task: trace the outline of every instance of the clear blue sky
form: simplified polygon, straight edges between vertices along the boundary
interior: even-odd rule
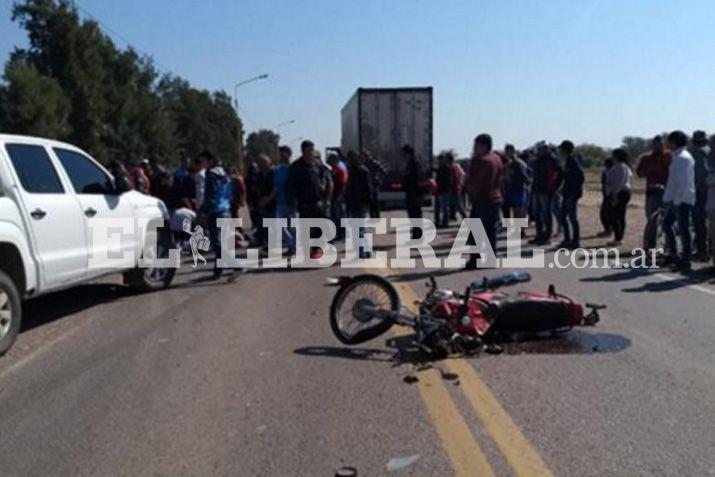
[[[231,90],[234,82],[267,72],[270,79],[242,87],[239,97],[248,131],[295,119],[297,123],[278,130],[287,142],[301,136],[313,138],[320,147],[340,144],[340,109],[357,87],[432,85],[435,89],[435,146],[468,153],[472,139],[478,132],[490,132],[498,145],[510,140],[523,147],[541,139],[557,142],[564,138],[615,147],[623,135],[649,135],[674,128],[715,130],[715,2],[708,0],[601,1],[505,0],[501,2],[376,0],[347,1],[123,0],[77,0],[79,4],[155,58],[159,64],[202,88]],[[25,45],[25,35],[10,20],[11,0],[0,0],[0,58],[4,61],[14,45]]]

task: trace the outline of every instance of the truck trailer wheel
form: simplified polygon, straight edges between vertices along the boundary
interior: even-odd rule
[[[7,274],[0,270],[0,355],[3,355],[12,345],[15,340],[20,329],[22,311],[20,295],[14,282]]]

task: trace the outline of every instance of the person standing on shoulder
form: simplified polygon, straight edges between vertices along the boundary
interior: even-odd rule
[[[583,170],[578,157],[574,153],[575,146],[570,140],[564,140],[559,147],[559,151],[564,159],[564,179],[562,191],[562,196],[563,200],[560,218],[564,236],[559,248],[580,248],[580,226],[578,218],[578,202],[583,194],[583,186],[585,179]]]
[[[705,205],[707,200],[707,179],[709,171],[709,164],[710,150],[708,144],[708,140],[705,132],[701,130],[693,132],[691,154],[694,160],[694,168],[696,199],[692,212],[692,219],[695,236],[695,260],[705,262],[709,260],[706,217],[707,217]]]
[[[661,136],[658,135],[653,138],[651,145],[651,152],[642,157],[637,167],[637,175],[646,179],[646,189],[645,212],[647,220],[643,238],[643,248],[646,250],[651,250],[656,247],[657,228],[658,226],[657,220],[650,220],[654,213],[663,207],[663,197],[668,177],[669,168],[672,160],[672,156],[669,150],[665,148]]]
[[[609,170],[606,177],[606,193],[610,201],[612,214],[611,216],[614,235],[614,239],[607,244],[614,246],[621,245],[625,234],[627,206],[631,198],[631,187],[632,171],[630,166],[628,154],[624,149],[618,148],[612,152],[614,164]]]
[[[480,134],[474,139],[473,152],[466,185],[472,205],[470,218],[480,219],[485,230],[488,242],[496,255],[497,247],[497,232],[501,211],[501,207],[503,200],[501,191],[503,170],[503,164],[499,156],[492,151],[492,137],[488,134]],[[467,262],[466,269],[475,269],[477,256],[472,255]]]
[[[518,218],[525,218],[528,199],[528,189],[530,181],[529,169],[525,161],[520,158],[516,153],[515,147],[511,144],[505,144],[504,154],[507,160],[504,172],[504,205],[508,210],[511,217]]]
[[[666,262],[672,263],[674,267],[686,272],[690,270],[691,264],[692,242],[690,224],[693,206],[696,202],[695,179],[695,160],[687,150],[687,137],[685,133],[678,130],[670,133],[667,138],[669,148],[673,151],[673,155],[663,199],[668,206],[663,225],[666,237]],[[678,257],[675,233],[675,226],[676,222],[681,242],[681,253]]]

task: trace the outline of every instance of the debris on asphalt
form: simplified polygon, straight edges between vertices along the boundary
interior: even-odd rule
[[[416,376],[412,375],[408,375],[403,378],[403,381],[408,384],[412,384],[418,382],[419,380]]]
[[[267,429],[267,426],[265,425],[260,425],[256,427],[256,431],[260,434],[264,433]]]
[[[400,470],[414,464],[420,457],[419,453],[415,455],[402,457],[394,457],[388,462],[386,467],[388,472],[392,472]]]
[[[503,352],[503,348],[497,344],[495,343],[488,343],[484,345],[484,349],[486,353],[495,355]]]

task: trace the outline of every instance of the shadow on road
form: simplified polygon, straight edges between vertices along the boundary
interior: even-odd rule
[[[706,270],[699,270],[690,272],[680,277],[664,280],[660,280],[646,283],[638,287],[624,288],[622,291],[626,293],[656,292],[665,292],[674,290],[692,285],[696,285],[710,282],[712,275]],[[667,277],[667,275],[662,276]]]
[[[27,301],[23,305],[23,317],[21,333],[55,321],[69,315],[80,312],[100,304],[116,300],[128,294],[128,288],[122,285],[114,284],[91,283],[74,287],[70,289],[49,294]]]
[[[620,352],[631,346],[631,340],[620,335],[605,333],[589,333],[578,330],[574,330],[558,336],[542,335],[521,336],[519,340],[501,341],[497,342],[505,355],[537,354],[551,355],[570,354],[591,354],[614,353]],[[366,361],[391,362],[395,367],[403,364],[422,365],[443,361],[418,349],[411,344],[414,339],[414,334],[386,339],[385,346],[389,349],[349,347],[317,346],[302,347],[294,350],[295,354],[306,356],[348,359]],[[464,357],[460,355],[450,355],[447,359]],[[478,357],[480,354],[470,354],[465,357]]]
[[[650,271],[647,269],[625,269],[607,275],[586,277],[580,279],[581,282],[617,282],[630,280],[649,275]]]

